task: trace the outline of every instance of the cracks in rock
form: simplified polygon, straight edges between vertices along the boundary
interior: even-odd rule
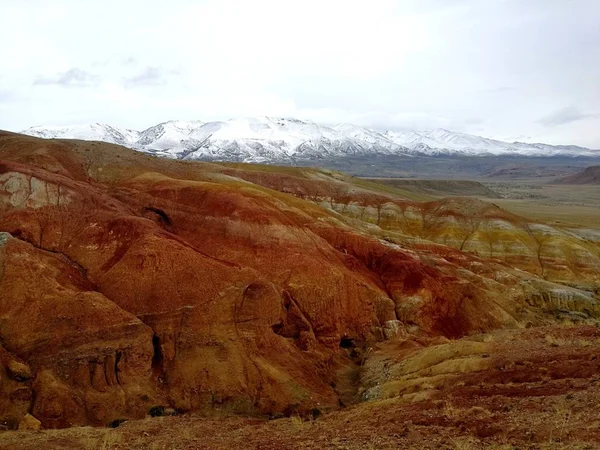
[[[250,362],[254,367],[258,378],[258,384],[252,400],[253,406],[257,406],[265,381],[259,366],[251,352],[247,352],[247,355]],[[242,346],[246,346],[242,338],[238,326],[237,315],[239,309],[243,306],[245,295],[252,284],[249,284],[243,291],[241,294],[241,301],[234,300],[233,307],[233,321],[236,337]],[[245,363],[243,367],[247,386],[250,387],[250,382]]]
[[[227,267],[239,269],[242,267],[239,264],[212,256],[203,252],[199,249],[189,243],[179,236],[173,233],[166,230],[163,230],[162,236],[166,238],[177,242],[202,256],[222,264],[226,265]]]
[[[351,348],[355,346],[354,339],[346,337],[342,337],[340,340],[339,347],[342,348],[347,349]]]
[[[392,302],[394,306],[393,310],[394,312],[394,316],[396,320],[400,321],[400,319],[397,312],[397,305],[392,294],[387,285],[380,274],[372,271],[376,276],[379,281],[381,282],[383,290],[387,296]]]
[[[383,291],[394,306],[393,310],[395,319],[401,321],[398,315],[397,310],[397,305],[394,299],[393,295],[389,289],[381,274],[373,269],[370,265],[368,266],[359,260],[364,267],[371,273],[374,275],[375,279],[379,282],[381,286],[379,286]],[[379,325],[383,326],[382,324]]]
[[[312,325],[309,320],[308,321],[307,315],[304,310],[300,307],[300,305],[295,299],[292,295],[287,288],[283,291],[284,298],[289,302],[286,308],[287,311],[291,310],[289,305],[293,305],[299,312],[301,316],[301,317],[309,326],[311,330],[313,329]]]
[[[53,250],[45,248],[38,244],[29,240],[23,238],[18,232],[13,235],[14,238],[27,243],[31,245],[35,248],[41,251],[49,253],[58,257],[61,261],[65,263],[79,272],[83,280],[87,282],[91,290],[97,291],[96,284],[89,280],[87,272],[87,269],[76,261],[72,259],[66,254],[58,250]]]
[[[117,384],[121,385],[121,383],[119,375],[120,370],[118,366],[118,365],[121,360],[123,354],[121,351],[117,351],[116,353],[114,367],[114,371],[117,383]]]
[[[148,206],[143,208],[143,212],[149,212],[155,214],[160,224],[164,228],[170,228],[173,224],[171,219],[166,212],[161,209],[154,207]]]
[[[385,294],[387,296],[394,306],[394,315],[395,319],[400,321],[396,309],[397,305],[392,294],[382,276],[374,267],[374,261],[366,261],[362,258],[358,257],[352,249],[349,250],[341,245],[337,245],[325,238],[321,238],[330,245],[332,249],[343,254],[352,256],[360,266],[364,268],[369,273],[373,275],[373,281],[378,281],[379,287]]]
[[[151,344],[153,349],[152,357],[150,361],[152,376],[161,384],[166,383],[168,371],[170,370],[170,365],[180,351],[180,338],[184,328],[186,327],[190,314],[195,308],[192,306],[187,305],[175,310],[154,313],[140,314],[136,316],[145,326],[149,327],[152,332]]]
[[[304,330],[314,334],[313,326],[307,318],[305,313],[287,289],[282,292],[283,300],[283,306],[286,312],[285,322],[276,324],[271,327],[275,333],[285,338],[289,338],[293,339],[297,342]]]
[[[155,332],[152,337],[153,355],[151,365],[153,374],[156,376],[160,376],[164,370],[164,358],[161,345],[160,338]]]
[[[284,326],[283,321],[282,323],[281,321],[277,323],[272,325],[271,326],[272,331],[276,334],[281,335],[282,331],[282,330]]]

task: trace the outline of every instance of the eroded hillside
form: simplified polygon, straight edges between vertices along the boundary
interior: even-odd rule
[[[580,172],[559,179],[559,183],[566,184],[589,184],[596,185],[600,184],[600,166],[596,165],[597,166],[591,166]]]
[[[419,396],[414,379],[435,376],[419,365],[417,378],[396,365],[401,352],[390,355],[392,374],[383,378],[375,366],[394,345],[426,339],[427,346],[500,329],[519,329],[568,324],[577,328],[596,324],[599,316],[600,250],[597,242],[581,238],[574,233],[508,213],[493,204],[466,198],[432,199],[427,196],[323,170],[252,165],[196,163],[159,159],[105,143],[45,140],[8,133],[0,133],[0,359],[3,368],[0,401],[0,420],[14,428],[28,412],[47,426],[104,425],[118,419],[143,418],[153,406],[162,405],[183,412],[234,412],[273,417],[331,411],[352,403],[400,396],[408,402],[435,399],[431,392]],[[483,362],[466,360],[459,373],[491,371],[496,358]],[[463,350],[469,354],[502,354],[502,347],[466,343]],[[444,351],[434,350],[440,376],[457,371]]]

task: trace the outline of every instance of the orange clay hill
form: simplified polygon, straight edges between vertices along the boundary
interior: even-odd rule
[[[541,396],[570,389],[568,379],[589,380],[598,375],[600,361],[592,357],[599,338],[595,326],[600,315],[600,246],[574,233],[508,213],[493,204],[463,197],[437,200],[326,170],[237,164],[195,163],[161,159],[105,143],[39,139],[0,131],[0,421],[9,429],[35,417],[44,429],[84,425],[104,426],[116,420],[144,418],[153,407],[163,407],[182,412],[233,414],[272,417],[317,415],[357,403],[381,406],[390,419],[404,420],[403,404],[420,410],[433,401],[443,401],[447,389],[471,408],[477,394],[493,405],[492,395]],[[484,412],[478,423],[492,435],[497,428]],[[509,340],[526,343],[516,357]],[[544,361],[570,361],[567,367]],[[538,340],[549,350],[535,350]],[[572,353],[555,355],[557,347]]]

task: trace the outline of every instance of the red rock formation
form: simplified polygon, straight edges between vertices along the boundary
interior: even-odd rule
[[[336,408],[342,394],[335,388],[366,347],[375,342],[407,331],[453,337],[502,327],[549,323],[557,319],[545,312],[546,299],[532,305],[532,294],[544,292],[551,304],[553,283],[531,287],[529,280],[536,278],[496,262],[481,269],[481,258],[429,243],[415,251],[382,240],[362,225],[356,224],[312,202],[234,177],[237,172],[220,165],[160,160],[112,145],[71,141],[46,141],[5,133],[0,135],[0,231],[0,335],[3,346],[0,361],[6,370],[1,389],[0,416],[14,427],[28,410],[48,428],[80,424],[104,425],[115,419],[144,416],[153,405],[165,405],[185,411],[225,410],[258,414],[277,414]],[[573,303],[595,305],[593,296],[566,287],[563,294]],[[31,371],[31,378],[16,376],[9,365]],[[277,179],[285,180],[290,169],[282,170]]]

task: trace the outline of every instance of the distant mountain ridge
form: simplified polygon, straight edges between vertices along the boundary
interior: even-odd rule
[[[350,124],[327,126],[308,121],[288,118],[257,117],[213,122],[191,121],[170,121],[161,123],[142,131],[129,130],[98,123],[86,125],[68,126],[35,126],[21,132],[25,134],[43,138],[53,138],[95,140],[118,144],[138,150],[176,159],[236,161],[251,162],[276,162],[326,159],[332,157],[382,155],[428,156],[445,155],[497,155],[548,156],[585,156],[600,157],[600,151],[572,145],[533,144],[517,142],[512,143],[441,129],[426,131],[379,131]]]

